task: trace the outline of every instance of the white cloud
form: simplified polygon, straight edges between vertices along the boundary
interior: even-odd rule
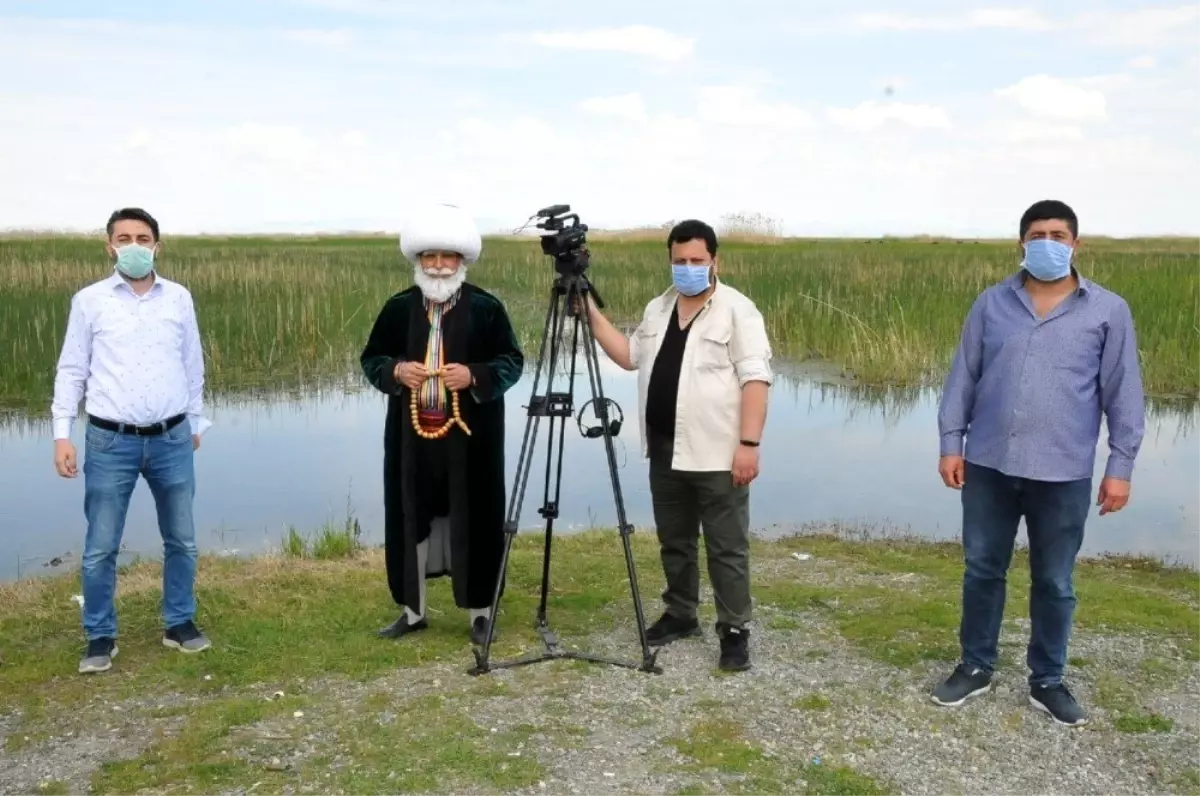
[[[702,88],[697,92],[697,111],[700,119],[710,122],[734,126],[766,128],[781,130],[796,130],[810,128],[813,123],[811,115],[805,110],[791,103],[766,101],[760,98],[758,88],[734,85],[730,86],[710,86]]]
[[[935,105],[891,102],[865,101],[852,108],[843,108],[831,107],[826,109],[826,115],[833,122],[841,127],[860,132],[875,130],[891,123],[915,129],[936,129],[947,130],[951,128],[951,122],[945,110]]]
[[[1085,140],[1084,130],[1076,125],[1050,123],[1033,120],[1018,120],[1005,123],[1000,128],[999,140],[1005,143],[1016,144],[1022,144],[1036,142],[1081,142]]]
[[[283,31],[279,34],[284,40],[334,50],[344,50],[354,43],[354,34],[350,30],[342,29],[325,30],[321,29],[296,29]]]
[[[0,91],[0,185],[22,185],[21,192],[0,192],[0,226],[95,228],[115,205],[149,206],[172,235],[200,231],[394,230],[410,203],[429,192],[472,208],[493,229],[518,227],[536,208],[567,201],[594,227],[646,225],[694,214],[713,221],[740,208],[783,219],[790,235],[1010,234],[1019,211],[1050,191],[1077,205],[1090,234],[1199,233],[1191,186],[1200,183],[1193,71],[1200,65],[1145,47],[1124,55],[1153,54],[1162,64],[1156,69],[1064,79],[1039,62],[990,95],[967,35],[955,57],[957,78],[933,95],[896,103],[879,94],[879,80],[895,69],[883,48],[840,39],[850,67],[823,75],[823,95],[790,95],[777,61],[756,60],[754,51],[705,54],[702,75],[722,74],[725,85],[706,85],[668,60],[650,63],[678,72],[670,83],[614,59],[588,59],[560,74],[592,94],[536,89],[542,65],[497,35],[448,45],[450,35],[411,26],[414,47],[399,47],[386,29],[356,30],[353,46],[334,59],[287,44],[275,33],[242,28],[214,41],[212,29],[147,34],[148,28],[54,23],[0,20],[0,72],[34,76]],[[148,109],[113,102],[106,90],[129,73],[143,75],[138,89],[156,99]],[[924,70],[904,73],[921,89],[939,79],[937,57]],[[109,43],[123,32],[146,44],[144,51],[115,50]],[[567,153],[569,167],[543,167]],[[497,68],[496,54],[517,53]],[[597,275],[609,265],[597,256]]]
[[[1173,7],[1151,7],[1128,11],[1090,11],[1080,14],[1074,21],[1074,26],[1083,32],[1087,40],[1094,44],[1131,48],[1158,49],[1174,44],[1200,45],[1200,3]]]
[[[601,28],[581,31],[539,32],[531,34],[529,38],[535,43],[543,47],[578,51],[613,52],[637,55],[665,61],[679,61],[693,54],[696,39],[674,34],[662,29],[643,25],[634,25],[620,28]]]
[[[1144,70],[1154,69],[1157,65],[1157,61],[1155,57],[1151,55],[1142,55],[1131,59],[1128,63],[1128,66],[1133,69]]]
[[[152,139],[148,131],[143,128],[138,128],[132,132],[126,139],[124,143],[124,147],[129,150],[142,150],[147,148],[150,144]]]
[[[233,156],[290,163],[297,165],[310,165],[319,149],[318,145],[309,135],[294,127],[267,125],[249,122],[223,130],[221,137]]]
[[[924,16],[889,12],[865,13],[854,16],[851,21],[854,26],[863,29],[911,31],[925,30],[942,31],[957,31],[969,29],[1000,29],[1038,31],[1047,30],[1053,27],[1052,20],[1036,10],[1020,8],[973,9],[962,13],[952,13]]]
[[[1073,15],[1050,15],[1028,8],[992,8],[920,15],[891,12],[860,13],[849,18],[850,28],[859,30],[960,32],[969,30],[984,29],[1050,33],[1079,33],[1085,41],[1094,45],[1127,48],[1155,49],[1178,44],[1191,45],[1200,44],[1200,4],[1148,7],[1129,11],[1093,10]]]
[[[1080,87],[1094,89],[1104,92],[1110,92],[1131,87],[1136,83],[1133,76],[1127,73],[1116,73],[1112,74],[1097,75],[1073,79],[1071,82]]]
[[[636,122],[645,121],[648,117],[644,101],[640,93],[634,92],[615,96],[591,98],[580,102],[579,106],[581,110],[592,115],[610,117]]]
[[[1010,86],[996,90],[995,95],[1012,101],[1033,115],[1051,120],[1074,122],[1100,121],[1107,118],[1105,94],[1099,90],[1086,88],[1064,80],[1043,74],[1025,78]]]

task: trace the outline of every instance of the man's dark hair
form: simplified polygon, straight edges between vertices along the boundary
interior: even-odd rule
[[[159,225],[155,218],[141,208],[122,208],[112,213],[106,225],[106,235],[111,238],[115,223],[122,220],[137,220],[146,223],[150,228],[155,241],[159,241]]]
[[[1021,218],[1019,228],[1020,240],[1024,239],[1033,222],[1045,220],[1062,220],[1066,222],[1073,238],[1078,238],[1078,220],[1076,214],[1068,205],[1061,201],[1048,199],[1036,202],[1027,209]]]
[[[717,237],[713,228],[700,220],[690,219],[679,222],[673,227],[668,236],[667,243],[668,252],[675,243],[684,243],[697,238],[704,239],[709,256],[716,256],[718,247]]]

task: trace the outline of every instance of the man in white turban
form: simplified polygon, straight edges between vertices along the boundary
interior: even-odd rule
[[[385,427],[384,460],[385,558],[390,594],[403,611],[394,622],[378,631],[381,637],[396,638],[426,628],[425,580],[450,575],[457,607],[468,609],[473,644],[485,643],[503,550],[506,501],[504,450],[504,394],[518,381],[525,361],[504,306],[497,297],[466,281],[468,267],[478,260],[483,243],[472,219],[456,206],[434,204],[411,216],[400,236],[400,250],[414,268],[415,285],[390,297],[379,313],[360,358],[363,373],[376,388],[389,396]]]

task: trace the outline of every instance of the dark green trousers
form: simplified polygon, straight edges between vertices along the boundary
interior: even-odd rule
[[[684,619],[696,619],[699,602],[699,577],[698,544],[701,529],[704,536],[708,573],[714,596],[718,623],[740,628],[750,620],[752,612],[749,564],[749,486],[738,487],[733,484],[731,471],[709,472],[676,471],[671,468],[672,440],[651,434],[649,438],[651,497],[666,587],[662,597],[667,614]]]

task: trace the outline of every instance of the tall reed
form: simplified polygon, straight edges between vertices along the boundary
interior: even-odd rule
[[[761,309],[778,356],[794,361],[819,360],[840,366],[864,383],[904,385],[932,384],[941,377],[956,343],[964,315],[978,292],[1016,270],[1019,255],[1014,242],[787,240],[761,244],[732,239],[721,244],[721,278],[752,298]],[[411,268],[401,260],[393,238],[167,238],[160,264],[161,274],[188,286],[195,298],[204,343],[209,389],[224,392],[294,389],[359,380],[356,357],[380,308],[389,295],[411,284]],[[0,352],[4,353],[0,408],[47,412],[71,295],[78,289],[111,273],[100,240],[62,237],[0,240]],[[1086,276],[1126,297],[1133,310],[1148,393],[1196,400],[1200,378],[1200,260],[1194,240],[1095,241],[1081,249],[1080,265]],[[505,300],[530,360],[534,358],[554,271],[533,241],[487,240],[482,261],[471,269],[471,279]],[[647,300],[670,284],[664,243],[656,240],[624,240],[595,237],[590,274],[617,321],[636,322]]]

